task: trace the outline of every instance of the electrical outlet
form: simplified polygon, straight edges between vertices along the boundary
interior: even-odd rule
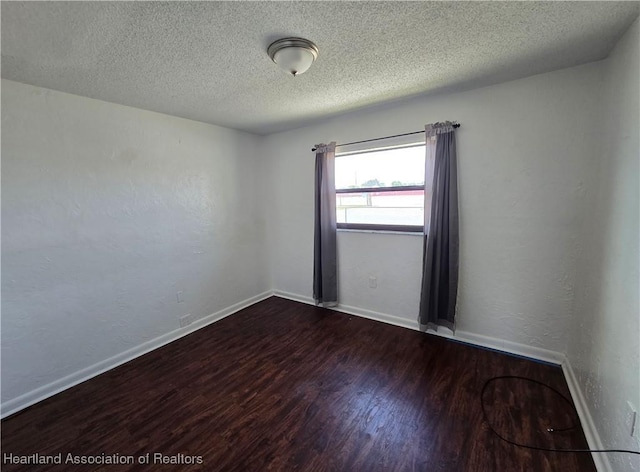
[[[370,276],[369,279],[369,287],[372,288],[376,288],[377,286],[377,278],[374,276]]]
[[[182,303],[184,300],[184,296],[183,291],[178,291],[176,294],[177,303]]]
[[[192,321],[192,316],[189,314],[187,314],[179,318],[180,327],[185,327],[191,324],[193,320]]]
[[[626,423],[627,429],[631,437],[639,438],[640,436],[638,429],[640,429],[640,425],[638,423],[638,417],[637,410],[631,402],[627,402],[627,406],[628,408],[626,417],[627,419]]]

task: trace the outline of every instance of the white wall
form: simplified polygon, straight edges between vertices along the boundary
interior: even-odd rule
[[[271,256],[272,285],[276,290],[307,298],[312,296],[313,192],[313,144],[330,141],[349,142],[421,129],[428,122],[459,119],[462,125],[458,132],[461,243],[458,327],[459,331],[557,352],[564,352],[572,308],[578,245],[583,219],[588,210],[584,200],[586,182],[591,180],[598,139],[593,124],[601,122],[599,92],[601,87],[602,63],[594,63],[462,93],[422,98],[353,113],[310,126],[269,136],[266,145],[273,185],[270,200],[269,244]],[[339,232],[338,238],[339,288],[341,303],[355,308],[399,317],[409,325],[415,324],[418,310],[422,248],[420,236]],[[368,288],[369,274],[378,276],[378,288]]]
[[[9,401],[179,328],[178,317],[188,313],[199,319],[268,290],[268,274],[264,252],[264,220],[260,205],[262,180],[257,170],[258,137],[242,132],[3,80],[2,98],[2,402]],[[184,302],[177,303],[176,292],[184,292]]]
[[[639,120],[640,46],[639,24],[637,20],[618,44],[606,63],[605,73],[603,111],[601,118],[592,126],[599,139],[599,152],[596,179],[588,196],[590,211],[583,230],[586,238],[580,256],[574,316],[569,333],[568,358],[604,447],[640,450],[640,442],[635,442],[629,435],[627,421],[627,400],[640,410],[640,307],[638,293],[639,285],[640,198],[639,191],[640,155]],[[608,454],[613,470],[619,472],[640,470],[640,457],[626,454]]]

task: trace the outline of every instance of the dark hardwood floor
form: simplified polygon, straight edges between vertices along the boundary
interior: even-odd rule
[[[273,297],[2,420],[2,455],[61,455],[61,465],[3,465],[1,470],[110,471],[130,470],[277,471],[479,471],[502,472],[527,471],[596,471],[590,454],[543,452],[511,446],[495,436],[483,420],[479,395],[486,380],[497,375],[520,375],[547,383],[569,396],[561,368],[466,345],[434,336]],[[568,427],[573,419],[571,407],[551,391],[531,382],[508,379],[492,382],[485,395],[488,415],[500,433],[515,440],[553,448],[587,448],[581,428],[549,434],[545,429]],[[149,465],[65,465],[68,453],[78,456],[133,456],[136,461],[150,452]],[[182,464],[154,464],[154,453],[164,454],[164,460],[182,460]],[[201,456],[202,464],[186,464],[188,456]]]

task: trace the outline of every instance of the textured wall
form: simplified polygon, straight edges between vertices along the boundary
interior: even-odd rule
[[[339,299],[341,304],[410,319],[416,319],[416,294],[420,292],[422,258],[414,256],[422,254],[423,237],[416,235],[402,235],[349,232],[341,232],[338,239],[339,265]],[[369,276],[377,278],[376,288],[369,288]]]
[[[599,138],[598,172],[588,195],[590,210],[584,229],[585,241],[581,256],[573,323],[569,335],[568,358],[573,368],[604,446],[610,448],[622,448],[640,450],[640,442],[635,442],[629,435],[627,420],[628,411],[626,402],[630,401],[640,410],[640,310],[638,292],[640,284],[639,274],[640,156],[639,120],[640,46],[639,24],[637,20],[619,43],[610,58],[606,61],[603,116],[594,128]],[[620,472],[640,470],[640,457],[621,454],[608,454],[613,470]]]
[[[418,99],[357,112],[310,126],[269,136],[266,145],[272,182],[269,230],[272,276],[274,289],[311,297],[313,222],[313,155],[309,148],[321,141],[349,142],[421,129],[425,123],[455,118],[463,124],[458,133],[461,230],[461,259],[458,328],[467,332],[564,353],[572,305],[579,234],[585,212],[585,182],[591,177],[597,139],[592,128],[600,117],[598,110],[602,63],[595,63],[466,92]],[[340,293],[344,304],[415,320],[418,308],[422,247],[418,237],[344,232],[338,234]],[[368,288],[368,275],[378,275],[378,289]]]
[[[262,213],[259,209],[262,180],[256,166],[257,138],[246,133],[2,80],[2,398],[4,402],[178,328],[178,316],[190,313],[197,319],[268,290]],[[177,291],[184,292],[184,303],[177,303]]]

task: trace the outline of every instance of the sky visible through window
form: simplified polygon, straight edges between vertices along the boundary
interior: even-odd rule
[[[337,156],[335,162],[336,189],[351,189],[350,193],[336,193],[336,215],[338,224],[373,225],[383,229],[390,226],[403,226],[422,227],[424,222],[424,188],[407,190],[400,187],[413,186],[424,186],[425,162],[425,145],[415,146]],[[369,191],[357,191],[367,187]],[[387,189],[371,190],[383,187]]]
[[[356,154],[350,155],[336,156],[335,163],[335,183],[336,189],[367,187],[388,187],[402,185],[424,185],[424,179],[425,145]]]

